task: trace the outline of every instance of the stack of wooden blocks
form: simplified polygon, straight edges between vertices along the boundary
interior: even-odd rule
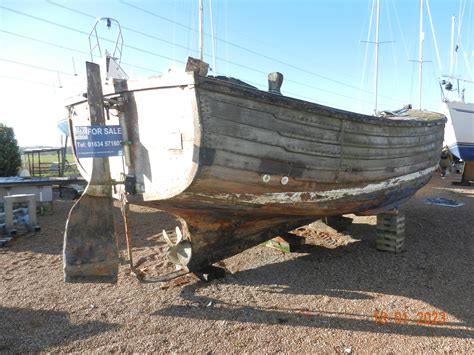
[[[397,210],[387,212],[377,215],[376,236],[376,248],[379,250],[399,253],[404,250],[405,232],[405,215]]]

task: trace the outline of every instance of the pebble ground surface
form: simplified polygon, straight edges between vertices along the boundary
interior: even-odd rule
[[[225,278],[204,283],[191,274],[166,283],[140,282],[130,274],[127,264],[120,265],[118,284],[67,284],[62,281],[62,250],[64,226],[73,201],[65,199],[54,200],[54,214],[39,217],[41,232],[19,236],[9,247],[0,248],[0,353],[46,352],[161,352],[226,353],[230,352],[381,353],[433,352],[474,353],[474,187],[451,186],[451,181],[461,179],[457,174],[445,179],[436,176],[403,207],[406,217],[405,251],[398,254],[376,251],[375,246],[375,217],[354,217],[354,223],[341,234],[307,233],[307,244],[299,251],[288,254],[263,246],[250,249],[221,263],[228,272]],[[164,244],[158,235],[162,228],[173,229],[175,224],[173,217],[152,209],[132,206],[130,216],[135,258],[145,260],[141,267],[149,274],[161,274],[172,269],[162,255]],[[462,202],[464,206],[456,208],[424,204],[427,197],[442,197]],[[117,222],[119,237],[123,240],[123,226]],[[123,242],[121,253],[126,258]]]

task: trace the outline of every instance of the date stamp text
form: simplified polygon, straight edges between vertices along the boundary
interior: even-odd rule
[[[393,312],[388,312],[376,310],[374,313],[374,320],[376,324],[380,325],[391,324],[402,325],[415,324],[421,326],[444,325],[446,322],[446,312],[430,311],[423,311],[417,312],[415,316],[411,315],[406,312],[397,311]]]

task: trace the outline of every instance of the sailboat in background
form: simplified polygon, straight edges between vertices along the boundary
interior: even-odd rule
[[[466,102],[465,98],[466,96],[465,85],[470,85],[474,90],[474,81],[466,79],[453,75],[453,71],[455,56],[458,53],[459,45],[454,46],[454,36],[455,18],[453,15],[451,30],[451,55],[450,74],[442,77],[440,82],[440,86],[442,94],[442,111],[448,119],[445,129],[444,143],[455,156],[464,162],[464,169],[461,183],[468,184],[474,180],[474,102]],[[469,66],[467,67],[467,73],[472,77]],[[466,66],[470,64],[468,60]]]

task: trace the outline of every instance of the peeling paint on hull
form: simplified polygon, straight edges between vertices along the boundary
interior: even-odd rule
[[[421,171],[392,179],[378,183],[369,184],[361,188],[347,188],[316,192],[311,191],[297,192],[286,192],[264,193],[259,195],[251,194],[241,194],[237,193],[233,194],[228,193],[224,194],[210,194],[198,193],[190,194],[184,193],[178,199],[187,199],[191,197],[196,198],[202,197],[226,201],[230,201],[236,203],[248,203],[257,205],[274,204],[283,204],[281,205],[300,203],[319,203],[364,195],[384,191],[395,187],[401,184],[415,180],[431,174],[436,170],[437,166],[434,166]]]

